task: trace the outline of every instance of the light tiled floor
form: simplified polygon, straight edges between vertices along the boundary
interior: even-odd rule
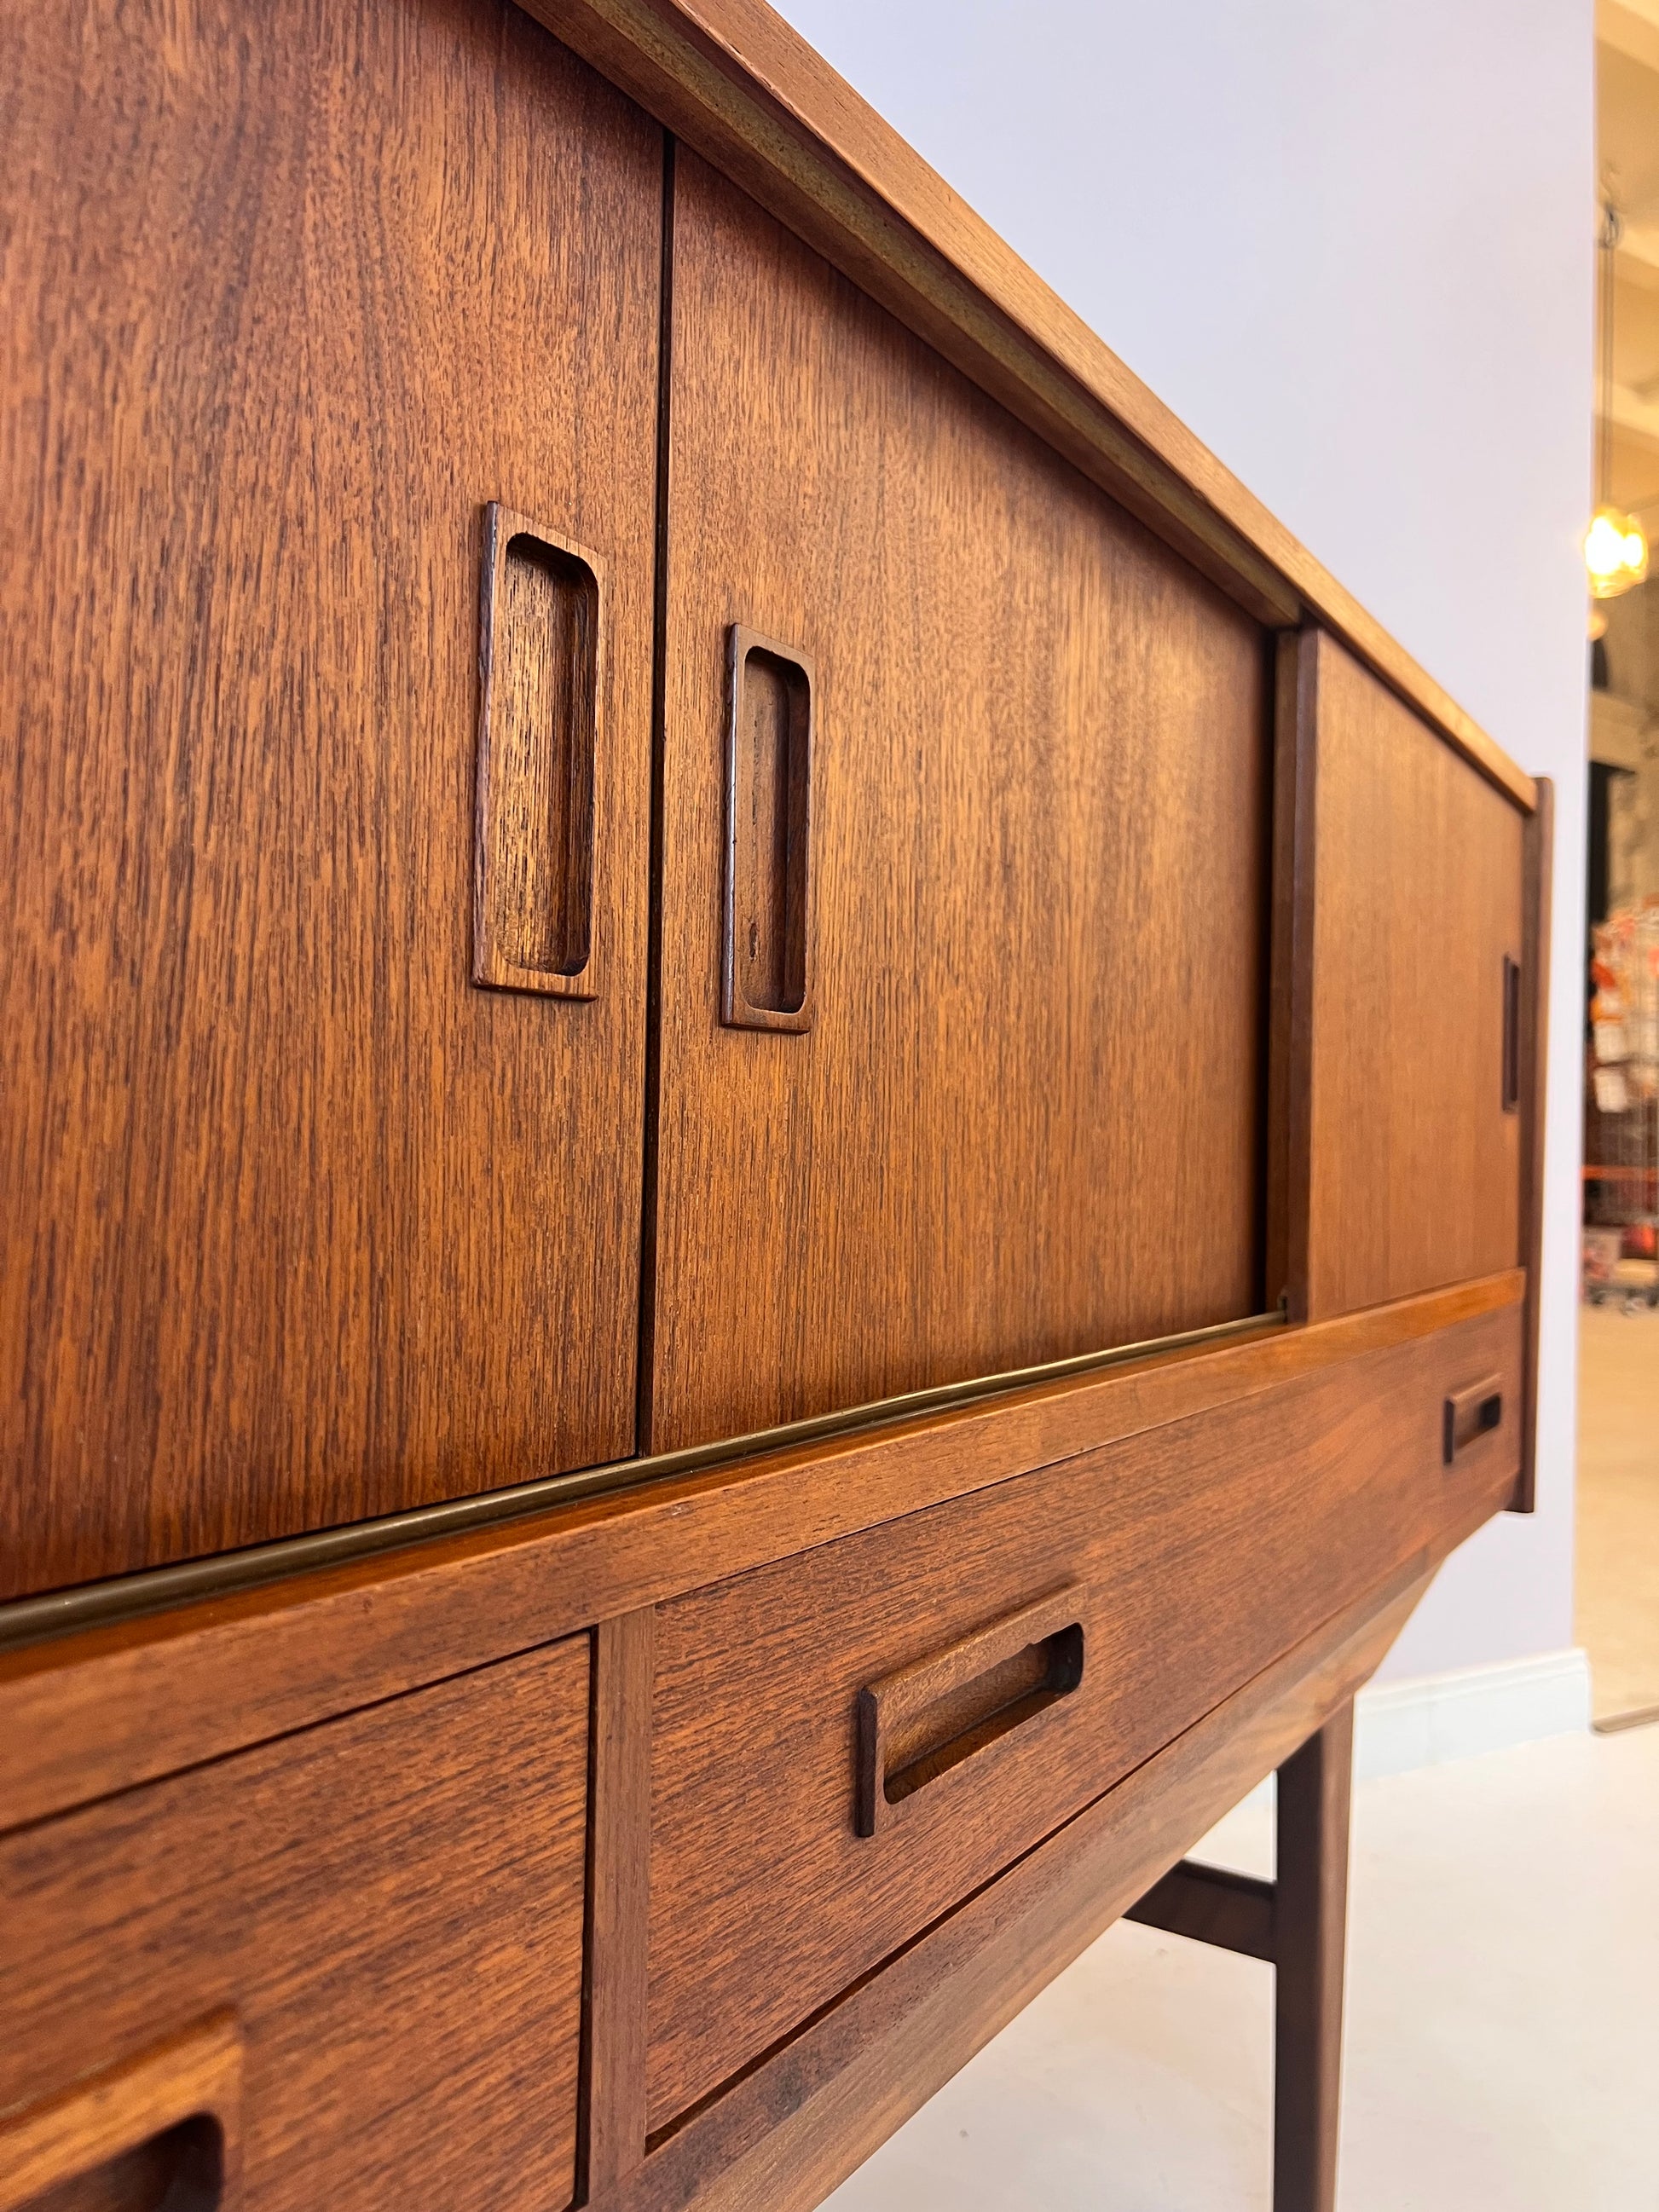
[[[1346,2063],[1340,2190],[1340,2212],[1659,2212],[1659,1727],[1607,1736],[1566,1736],[1481,1759],[1361,1784],[1356,1792]],[[1265,1966],[1122,1923],[1102,1938],[828,2202],[836,2212],[1263,2212],[1269,2203],[1271,1971]],[[1253,1801],[1216,1832],[1206,1856],[1270,1873],[1270,1808]]]
[[[1659,1312],[1626,1315],[1616,1307],[1583,1307],[1580,1315],[1580,1445],[1577,1498],[1577,1636],[1589,1656],[1595,1715],[1598,1722],[1659,1705]]]

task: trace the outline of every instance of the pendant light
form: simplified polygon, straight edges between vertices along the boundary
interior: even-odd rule
[[[1592,598],[1605,600],[1620,595],[1644,580],[1648,573],[1650,548],[1638,520],[1610,502],[1613,371],[1614,253],[1622,233],[1622,221],[1610,201],[1605,204],[1599,240],[1600,368],[1597,505],[1583,540],[1583,553]]]

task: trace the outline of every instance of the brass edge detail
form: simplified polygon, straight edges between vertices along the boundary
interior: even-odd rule
[[[1147,1358],[1191,1350],[1285,1327],[1282,1310],[950,1384],[933,1387],[717,1442],[610,1462],[357,1522],[0,1603],[0,1650],[249,1588],[308,1570],[336,1566],[374,1553],[541,1513],[596,1494],[629,1489],[866,1429],[902,1422],[1049,1382],[1084,1376]]]

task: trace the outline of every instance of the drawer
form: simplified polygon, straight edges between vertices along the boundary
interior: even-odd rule
[[[169,2182],[228,2165],[225,2183],[187,2201],[271,2212],[448,2212],[525,2203],[555,2209],[574,2197],[583,1946],[590,1643],[585,1636],[492,1666],[19,1831],[0,1841],[0,1912],[7,1934],[0,1996],[0,2202],[27,2158],[52,2212],[173,2203]]]
[[[659,2129],[737,2071],[1267,1665],[1499,1491],[1517,1469],[1521,1312],[1515,1307],[1291,1382],[754,1571],[659,1608],[653,1718],[648,2076],[650,2126]],[[975,1646],[975,1633],[1035,1603],[1036,1613]]]

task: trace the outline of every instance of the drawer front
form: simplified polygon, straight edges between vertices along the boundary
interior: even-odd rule
[[[698,1592],[659,1609],[654,1714],[650,1953],[649,2124],[659,2127],[714,2087],[1337,1611],[1377,1583],[1516,1473],[1521,1314],[1515,1307],[1165,1427]],[[1031,1620],[963,1652],[975,1633],[1033,1604]],[[943,1656],[938,1674],[905,1671]]]
[[[583,1636],[14,1832],[0,1842],[0,1904],[8,1955],[0,1990],[0,2162],[47,2141],[62,2171],[48,2176],[64,2204],[133,2201],[173,2156],[208,2155],[174,2124],[204,2106],[218,2121],[249,2212],[368,2212],[567,2204],[574,2197],[586,1810],[589,1639]],[[70,2117],[69,2147],[53,2124],[52,2100]]]

